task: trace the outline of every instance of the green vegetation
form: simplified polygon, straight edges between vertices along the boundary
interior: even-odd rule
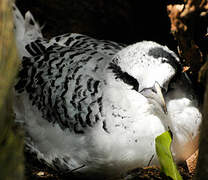
[[[182,178],[179,173],[173,159],[170,149],[172,140],[171,135],[169,131],[167,131],[165,132],[156,138],[156,150],[161,167],[161,171],[167,176],[172,178],[174,180],[182,180]]]

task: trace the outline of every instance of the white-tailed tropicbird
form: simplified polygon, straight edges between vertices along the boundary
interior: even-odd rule
[[[44,160],[49,165],[61,171],[87,175],[95,175],[105,177],[119,175],[137,167],[158,164],[155,148],[155,137],[170,129],[173,135],[172,152],[177,162],[185,159],[197,149],[197,138],[199,134],[199,128],[201,117],[191,85],[185,73],[182,73],[182,67],[176,54],[165,46],[149,41],[143,41],[128,46],[109,41],[94,39],[84,35],[72,33],[54,37],[49,40],[43,38],[39,25],[35,21],[31,13],[27,12],[24,18],[14,5],[14,20],[17,45],[22,62],[22,66],[18,76],[18,80],[15,86],[15,97],[14,110],[16,114],[16,121],[23,122],[26,133],[26,144],[29,150],[36,153],[38,158]]]

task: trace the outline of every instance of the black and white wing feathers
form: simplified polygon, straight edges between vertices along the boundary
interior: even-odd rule
[[[113,42],[107,41],[99,41],[84,35],[72,34],[67,37],[65,36],[54,38],[47,43],[44,39],[43,42],[39,39],[31,43],[26,45],[26,50],[30,53],[31,57],[23,57],[22,64],[22,68],[19,74],[19,80],[15,87],[17,92],[21,93],[23,91],[27,93],[32,104],[40,110],[44,119],[47,119],[49,122],[58,123],[63,129],[68,128],[76,132],[83,133],[85,127],[94,125],[98,120],[102,120],[102,87],[104,82],[102,70],[111,59],[113,55],[119,51],[123,46]]]

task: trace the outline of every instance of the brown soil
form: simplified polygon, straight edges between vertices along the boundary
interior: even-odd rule
[[[34,156],[30,154],[25,152],[26,162],[26,167],[25,171],[26,175],[26,179],[31,180],[75,180],[75,178],[66,174],[61,174],[58,172],[50,168],[43,163],[36,160]],[[162,172],[161,174],[159,167],[154,166],[150,166],[152,167],[139,168],[132,171],[128,173],[128,175],[120,179],[115,179],[118,180],[167,180],[171,178],[166,177]],[[193,171],[190,173],[186,164],[187,163],[185,163],[178,166],[179,171],[184,180],[192,180],[193,176],[194,176],[194,169],[192,169]]]

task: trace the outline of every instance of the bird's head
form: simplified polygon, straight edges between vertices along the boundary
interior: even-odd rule
[[[176,54],[165,46],[160,45],[154,42],[148,41],[144,41],[129,46],[125,48],[116,54],[112,60],[109,66],[116,78],[133,87],[132,88],[148,98],[154,99],[156,101],[161,105],[165,113],[167,113],[167,111],[163,94],[167,92],[170,81],[176,76],[178,72],[181,72],[181,66],[178,58]]]

